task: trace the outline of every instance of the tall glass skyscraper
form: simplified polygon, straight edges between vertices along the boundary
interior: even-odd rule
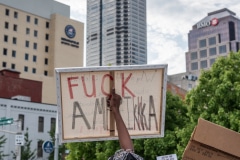
[[[147,64],[147,46],[146,23],[146,0],[87,0],[87,39],[86,66],[122,65]]]

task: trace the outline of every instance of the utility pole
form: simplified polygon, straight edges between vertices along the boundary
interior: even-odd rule
[[[21,160],[21,145],[18,145],[17,148],[17,153],[16,160]],[[22,125],[22,121],[21,120],[17,120],[18,126],[17,124],[18,129],[18,133],[21,133]]]
[[[18,135],[22,135],[21,131],[22,127],[22,121],[20,120],[13,120],[13,118],[9,118],[4,117],[0,118],[0,126],[5,125],[9,125],[13,123],[13,122],[17,122],[17,130],[18,130],[17,132],[13,132],[5,130],[0,130],[0,132],[3,132],[13,134]],[[17,145],[16,150],[16,160],[21,160],[21,145]],[[15,141],[16,141],[16,137],[15,137]]]
[[[57,112],[56,120],[55,135],[55,139],[54,154],[54,160],[58,160],[59,146],[59,138],[58,123],[58,114]]]

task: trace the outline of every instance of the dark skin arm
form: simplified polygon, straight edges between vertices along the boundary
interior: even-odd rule
[[[134,151],[133,143],[131,139],[128,131],[123,120],[119,110],[120,105],[121,101],[121,96],[115,93],[115,89],[113,89],[112,92],[112,94],[110,102],[110,106],[116,122],[116,125],[118,132],[119,141],[121,148],[125,150],[129,150]]]

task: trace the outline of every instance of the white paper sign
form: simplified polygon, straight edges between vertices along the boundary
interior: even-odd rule
[[[24,144],[24,135],[15,135],[15,145],[19,146],[19,145],[23,146]]]
[[[176,154],[172,154],[170,155],[159,156],[158,155],[157,160],[177,160],[177,155]]]

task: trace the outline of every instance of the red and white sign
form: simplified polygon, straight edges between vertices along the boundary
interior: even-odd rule
[[[90,141],[95,141],[112,139],[117,139],[118,133],[116,129],[115,122],[110,109],[107,105],[107,100],[110,95],[112,88],[115,88],[116,93],[122,96],[122,102],[120,107],[120,111],[130,135],[134,138],[149,138],[164,137],[165,109],[165,99],[167,70],[167,65],[143,65],[141,66],[119,66],[103,67],[63,68],[56,69],[57,79],[58,106],[59,106],[58,114],[59,122],[59,134],[63,143],[69,142]]]
[[[208,21],[203,21],[197,24],[197,29],[198,29],[210,26],[214,26],[218,25],[219,21],[217,18],[213,18],[212,20]]]

